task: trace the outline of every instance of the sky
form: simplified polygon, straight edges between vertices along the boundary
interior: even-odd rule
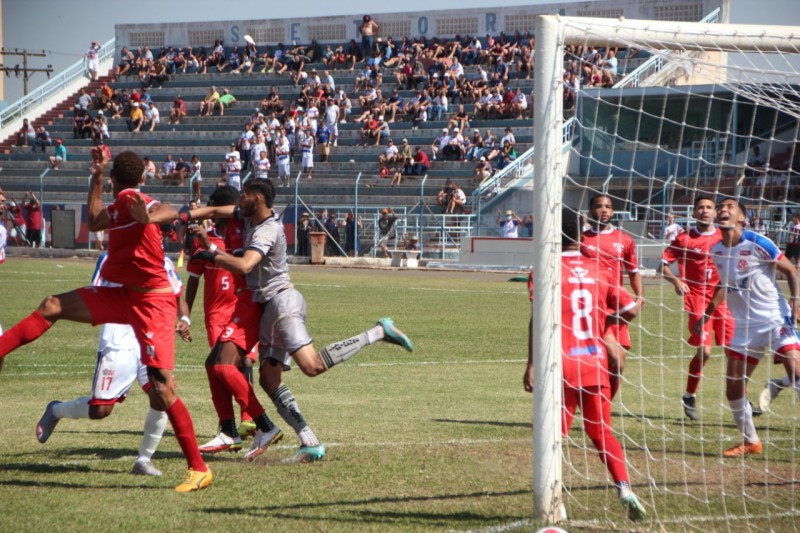
[[[30,58],[29,66],[40,69],[51,63],[56,71],[62,70],[80,59],[91,41],[105,42],[113,37],[115,24],[180,21],[222,20],[305,17],[313,13],[320,16],[390,12],[415,12],[439,8],[428,0],[405,0],[401,2],[377,2],[373,0],[349,0],[342,2],[327,0],[306,0],[302,2],[287,2],[239,0],[153,0],[2,0],[3,48],[48,52],[47,58]],[[800,11],[797,7],[797,0],[731,0],[731,23],[800,25]],[[5,78],[5,97],[7,104],[23,96],[23,83],[12,76]],[[487,5],[486,0],[459,0],[450,4],[462,8],[481,8]],[[497,5],[507,6],[552,3],[546,0],[500,0]],[[31,89],[45,82],[47,78],[43,73],[35,73],[28,83]],[[21,58],[8,56],[3,60],[7,64],[21,63]],[[449,7],[445,2],[440,8]]]

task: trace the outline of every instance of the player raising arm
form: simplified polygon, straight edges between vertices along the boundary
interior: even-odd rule
[[[243,218],[245,223],[244,255],[237,257],[216,249],[210,249],[197,255],[232,272],[245,275],[247,286],[252,293],[254,302],[263,306],[263,314],[256,318],[260,319],[259,334],[260,384],[270,396],[280,414],[301,437],[302,446],[296,460],[312,460],[325,454],[318,441],[310,446],[303,442],[302,431],[306,424],[299,412],[294,398],[282,382],[282,372],[295,361],[305,375],[314,377],[352,357],[366,346],[381,341],[397,344],[409,351],[414,350],[410,339],[395,327],[391,319],[383,318],[371,329],[354,337],[332,344],[317,352],[305,327],[306,304],[302,294],[295,289],[289,277],[285,237],[282,224],[273,209],[275,193],[272,183],[265,180],[250,180],[244,185],[238,210],[232,206],[202,208],[188,212],[189,218],[205,218],[210,216]],[[281,433],[277,426],[266,433],[260,426],[252,446],[245,458],[253,459],[280,438]],[[219,341],[231,340],[224,334]],[[248,342],[251,347],[255,339]]]
[[[94,163],[88,200],[87,227],[89,231],[109,230],[108,258],[101,272],[104,280],[121,285],[117,287],[85,287],[45,298],[34,312],[0,336],[0,358],[40,337],[60,319],[96,325],[110,323],[131,325],[141,349],[141,361],[146,366],[150,388],[148,392],[151,407],[158,411],[166,412],[189,467],[185,480],[175,488],[179,492],[192,492],[209,486],[213,479],[198,450],[191,415],[178,394],[174,373],[174,327],[177,317],[177,306],[172,287],[165,270],[160,223],[173,221],[178,214],[170,205],[159,203],[137,190],[145,168],[140,156],[128,150],[115,156],[110,176],[115,200],[107,209],[102,202],[103,179],[108,160],[101,151],[93,149]]]
[[[563,389],[562,436],[567,437],[576,409],[580,407],[583,417],[585,431],[595,445],[601,460],[605,464],[617,487],[620,500],[632,521],[640,521],[646,517],[645,511],[631,490],[624,452],[611,429],[611,407],[610,388],[605,345],[601,334],[607,321],[632,320],[640,306],[617,282],[601,264],[580,254],[581,231],[577,213],[565,207],[562,211],[561,306],[561,322]],[[533,388],[533,354],[529,344],[529,357],[523,381],[525,390],[531,392]]]
[[[712,247],[711,254],[719,275],[720,281],[706,310],[694,326],[694,333],[700,335],[718,307],[726,300],[735,321],[735,332],[730,344],[725,350],[727,356],[726,393],[733,417],[743,441],[722,453],[725,458],[761,453],[762,445],[753,422],[752,410],[745,397],[747,381],[768,349],[773,355],[774,364],[783,364],[788,378],[800,398],[800,390],[797,385],[800,344],[795,326],[800,308],[800,279],[795,268],[771,240],[745,228],[745,207],[735,199],[727,198],[717,206],[717,220],[723,239]],[[789,306],[776,281],[776,270],[787,278],[791,297]]]

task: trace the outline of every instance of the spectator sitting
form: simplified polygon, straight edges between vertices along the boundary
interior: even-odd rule
[[[456,181],[453,185],[453,191],[449,199],[447,207],[445,212],[449,214],[462,214],[465,212],[466,196],[459,184]]]
[[[220,111],[220,116],[224,116],[224,109],[232,107],[236,101],[236,99],[231,93],[230,95],[229,89],[225,88],[223,90],[223,95],[220,96],[217,103]],[[209,114],[213,114],[213,106],[212,108]]]
[[[426,173],[430,166],[430,162],[428,157],[422,147],[418,146],[415,150],[412,162],[406,166],[406,170],[405,174],[411,176],[422,176]]]
[[[450,198],[454,190],[454,188],[452,180],[448,178],[445,183],[442,189],[438,192],[437,197],[437,203],[441,209],[443,213],[447,211],[448,203],[449,205]]]
[[[394,145],[393,141],[390,137],[387,141],[387,145],[384,151],[384,153],[379,156],[379,161],[381,165],[389,166],[398,162],[399,154],[399,150],[396,145]]]
[[[443,158],[444,154],[443,149],[448,145],[450,140],[449,131],[447,128],[443,128],[441,134],[437,136],[434,140],[431,145],[432,157],[433,160],[437,160],[437,158]]]
[[[166,154],[166,160],[162,163],[160,172],[157,178],[164,180],[168,180],[172,179],[173,174],[176,168],[176,163],[173,158],[172,154]]]
[[[479,159],[483,150],[484,146],[483,138],[482,138],[478,129],[474,129],[472,137],[468,139],[468,143],[466,149],[466,157],[467,161],[471,161]]]
[[[50,164],[53,170],[58,170],[61,164],[67,161],[67,150],[63,143],[61,139],[57,139],[55,146],[55,151],[54,155],[49,157]]]
[[[105,118],[103,111],[99,111],[97,119],[93,121],[92,126],[92,130],[91,134],[92,138],[95,142],[97,144],[110,138],[109,130]]]
[[[36,131],[35,137],[31,147],[33,152],[37,147],[41,148],[42,153],[46,152],[46,147],[51,146],[52,144],[51,138],[49,133],[44,126],[40,126]]]
[[[473,175],[474,173],[473,182],[473,186],[479,186],[487,179],[493,174],[493,169],[490,163],[486,159],[485,157],[481,157],[478,163],[473,169]]]
[[[220,98],[215,86],[212,86],[209,94],[200,104],[200,110],[199,115],[202,116],[211,115],[216,105]]]
[[[17,146],[34,146],[36,138],[36,131],[27,118],[23,119],[23,124],[17,135]]]
[[[187,115],[186,103],[179,94],[173,102],[173,104],[170,113],[170,124],[180,124],[182,119]]]
[[[145,115],[145,120],[144,125],[149,127],[148,131],[153,132],[156,125],[160,124],[160,114],[156,105],[152,103],[149,107]]]
[[[140,132],[141,127],[144,122],[144,114],[142,111],[138,102],[133,102],[131,106],[129,119],[126,121],[128,126],[128,131],[135,132]]]
[[[458,127],[461,131],[465,131],[469,126],[469,117],[463,105],[459,105],[456,114],[449,120],[448,124],[448,128]]]
[[[144,185],[148,179],[155,179],[158,177],[155,165],[153,161],[148,157],[143,157],[144,166],[144,170],[142,178],[142,185]]]
[[[463,138],[460,133],[457,127],[452,129],[452,133],[449,137],[448,142],[442,149],[441,159],[444,161],[454,158],[454,160],[459,161],[464,158]]]

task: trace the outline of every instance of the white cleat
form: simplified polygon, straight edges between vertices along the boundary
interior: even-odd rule
[[[134,464],[132,469],[132,473],[136,475],[157,476],[162,476],[162,472],[155,467],[150,460],[137,460]]]
[[[780,393],[783,389],[781,383],[781,379],[768,379],[759,397],[759,406],[762,411],[766,411],[769,407],[771,403]]]
[[[222,432],[219,433],[219,434],[206,443],[199,447],[199,451],[204,454],[211,454],[224,451],[237,452],[241,450],[242,441],[240,437],[233,438]]]
[[[282,431],[276,426],[270,431],[265,433],[260,430],[257,430],[251,447],[245,455],[245,460],[252,462],[270,446],[280,441],[283,437]]]

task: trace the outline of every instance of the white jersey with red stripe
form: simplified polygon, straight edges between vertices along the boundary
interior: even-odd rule
[[[727,304],[736,322],[736,329],[772,324],[779,327],[791,318],[791,311],[776,282],[776,264],[783,254],[777,246],[769,238],[749,230],[744,230],[740,241],[729,248],[722,242],[715,244],[711,249],[712,258],[719,274],[720,286],[725,289]]]
[[[109,350],[134,350],[138,353],[139,345],[131,326],[126,324],[103,324],[99,335],[98,346],[98,352],[102,353]],[[173,262],[170,258],[165,256],[164,261],[164,268],[166,275],[170,282],[175,296],[180,295],[182,290],[182,282]],[[92,281],[92,286],[117,287],[122,285],[104,279],[101,274],[102,269],[109,255],[103,252],[98,259]]]

